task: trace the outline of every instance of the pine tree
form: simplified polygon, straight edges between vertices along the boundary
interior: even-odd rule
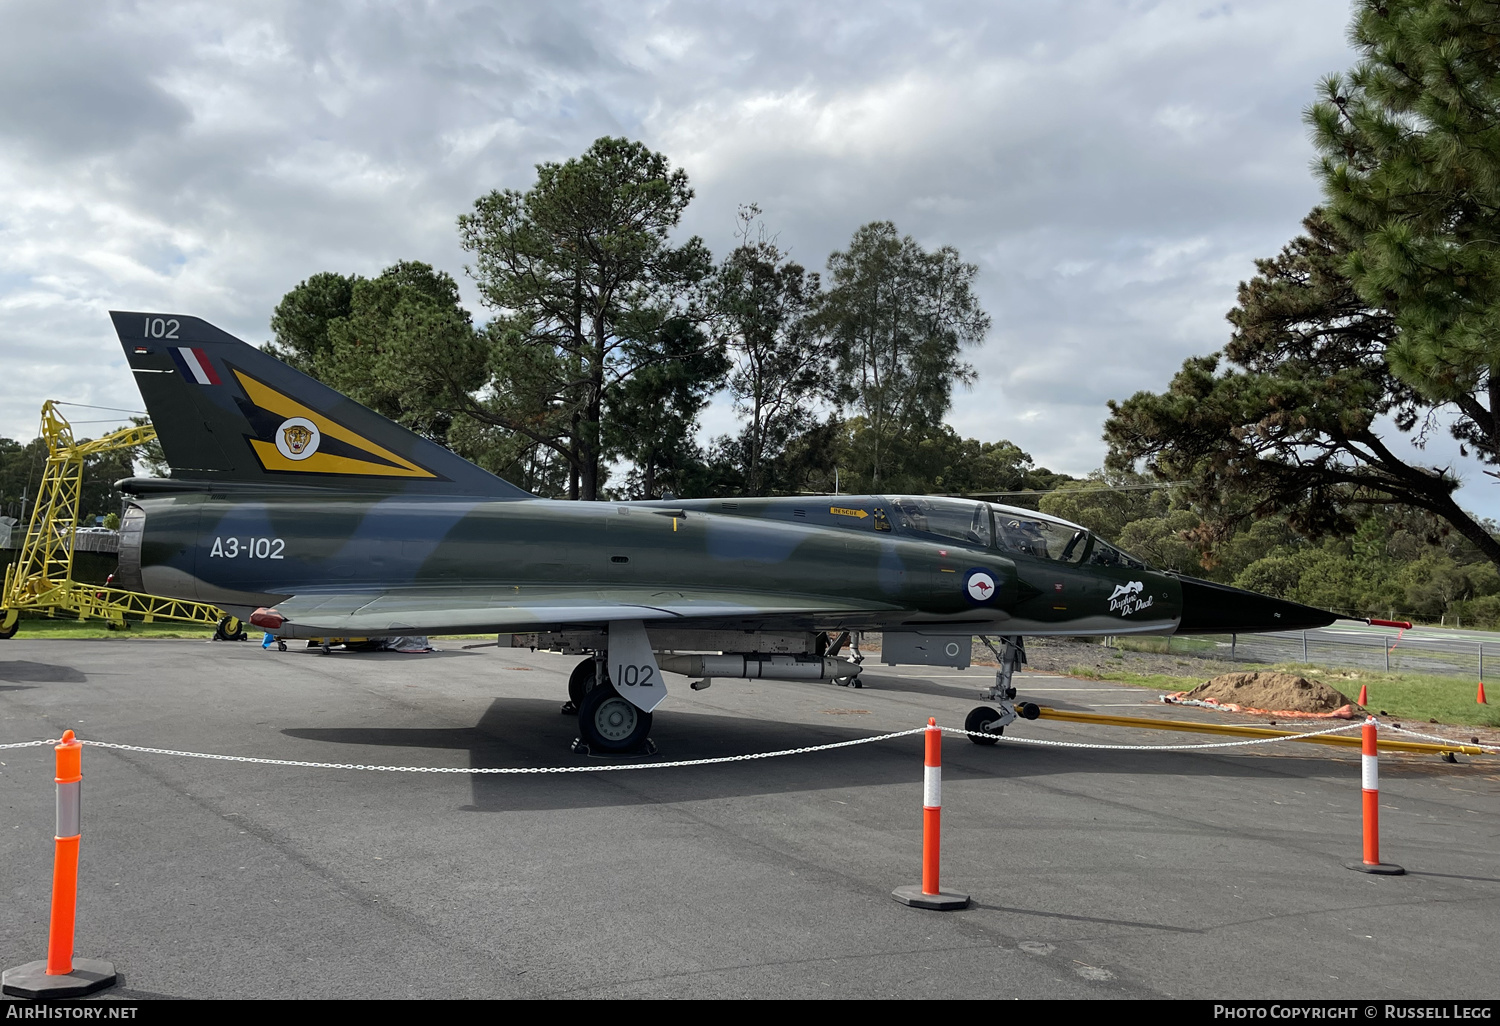
[[[1328,219],[1353,245],[1343,269],[1366,305],[1391,311],[1398,331],[1385,353],[1394,374],[1437,404],[1452,404],[1461,415],[1453,433],[1487,463],[1500,463],[1500,4],[1490,0],[1365,0],[1356,7],[1350,36],[1361,56],[1353,70],[1323,82],[1323,98],[1306,113],[1322,155],[1318,170],[1329,198]]]
[[[1162,395],[1140,392],[1123,402],[1111,402],[1104,435],[1111,447],[1108,465],[1126,471],[1140,463],[1167,480],[1183,482],[1184,495],[1204,517],[1198,540],[1211,549],[1246,524],[1280,514],[1303,536],[1350,535],[1371,507],[1390,504],[1423,510],[1447,522],[1490,560],[1500,565],[1500,543],[1452,498],[1459,481],[1447,469],[1422,466],[1401,458],[1382,437],[1382,417],[1421,439],[1435,404],[1390,370],[1385,356],[1399,336],[1391,314],[1365,304],[1341,269],[1349,263],[1350,247],[1317,210],[1303,222],[1308,234],[1291,242],[1276,259],[1257,261],[1258,276],[1239,287],[1239,305],[1227,315],[1236,330],[1223,354],[1189,358]]]

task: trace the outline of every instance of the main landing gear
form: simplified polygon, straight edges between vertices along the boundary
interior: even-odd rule
[[[647,744],[653,719],[652,714],[641,710],[620,695],[607,680],[590,689],[584,696],[578,712],[579,720],[580,740],[592,752],[615,754],[640,750]]]
[[[864,657],[859,648],[860,632],[844,631],[827,646],[826,650],[816,653],[821,656],[836,657],[847,644],[850,649],[850,658],[857,664],[863,664]],[[831,678],[831,682],[840,686],[852,686],[858,690],[863,687],[858,674]],[[830,636],[822,635],[825,640]]]
[[[1026,719],[1036,719],[1040,713],[1038,707],[1031,703],[1014,704],[1017,691],[1012,682],[1015,671],[1027,662],[1022,636],[1001,636],[1002,648],[998,650],[988,637],[980,636],[981,640],[996,657],[998,666],[994,685],[980,696],[983,700],[996,701],[998,708],[983,706],[974,708],[966,717],[965,726],[970,740],[977,745],[994,745],[1005,728],[1019,716]],[[990,734],[995,736],[986,738],[975,734]]]
[[[620,695],[610,681],[602,660],[592,656],[577,664],[569,679],[569,701],[562,706],[562,714],[579,716],[579,737],[574,746],[582,745],[589,753],[616,754],[639,751],[648,746],[653,714],[641,710]]]
[[[585,696],[595,685],[598,675],[608,676],[594,656],[590,656],[579,663],[571,673],[568,684],[569,699],[562,707],[560,712],[565,715],[574,715],[578,714]]]

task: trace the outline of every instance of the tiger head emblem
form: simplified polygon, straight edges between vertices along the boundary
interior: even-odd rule
[[[288,449],[294,454],[300,455],[312,440],[313,436],[311,429],[299,424],[291,424],[283,427],[283,438]]]

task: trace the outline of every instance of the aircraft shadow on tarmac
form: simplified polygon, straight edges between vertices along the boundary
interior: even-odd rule
[[[14,682],[53,683],[86,683],[88,679],[84,673],[70,666],[16,660],[14,661],[0,661],[0,680]]]
[[[840,724],[815,725],[681,712],[656,717],[652,737],[660,752],[653,758],[598,759],[571,753],[567,747],[576,735],[576,720],[559,714],[559,701],[496,698],[474,727],[307,727],[282,729],[286,736],[338,745],[359,745],[396,750],[387,759],[361,754],[357,759],[394,765],[432,765],[422,750],[464,750],[472,768],[576,766],[710,758],[799,748],[872,736],[882,732]],[[923,772],[922,737],[916,736],[825,752],[700,767],[614,772],[550,774],[485,774],[472,777],[472,812],[608,807],[885,785],[908,785],[919,802]],[[1105,773],[1256,778],[1327,774],[1328,761],[1288,757],[1272,760],[1211,754],[1092,751],[1003,744],[982,748],[950,735],[943,748],[945,781]],[[352,757],[330,753],[308,757],[343,762]]]

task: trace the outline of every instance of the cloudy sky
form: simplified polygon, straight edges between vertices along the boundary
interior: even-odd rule
[[[104,313],[113,307],[197,314],[253,343],[267,340],[270,312],[284,291],[318,270],[373,274],[397,259],[425,260],[455,275],[482,319],[453,223],[490,188],[530,186],[537,162],[568,159],[605,134],[638,138],[686,170],[697,193],[682,227],[721,254],[731,246],[737,205],[754,201],[792,256],[817,269],[863,223],[886,218],[927,246],[950,244],[980,267],[979,292],[995,328],[971,358],[981,375],[949,418],[965,436],[1016,441],[1045,466],[1081,475],[1101,464],[1104,401],[1163,386],[1185,357],[1221,347],[1236,285],[1291,237],[1320,195],[1308,169],[1313,153],[1300,117],[1320,76],[1349,67],[1347,0],[977,2],[649,3],[125,2],[0,1],[0,435],[31,438],[44,397],[135,409],[140,403]],[[1470,466],[1463,501],[1488,512],[1482,476]],[[708,414],[708,430],[730,430],[733,414],[722,404]]]

